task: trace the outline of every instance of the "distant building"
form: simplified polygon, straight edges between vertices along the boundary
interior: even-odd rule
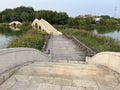
[[[85,18],[90,17],[94,17],[90,14],[85,14],[84,17]]]
[[[82,18],[93,17],[91,14],[84,14],[86,15],[80,15],[76,17],[78,18]]]
[[[102,19],[102,17],[98,16],[94,16],[93,18],[96,22],[101,20],[99,19]]]

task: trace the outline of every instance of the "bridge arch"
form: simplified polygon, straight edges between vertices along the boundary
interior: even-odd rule
[[[41,30],[41,26],[39,24],[39,30]]]
[[[38,24],[36,22],[35,24],[35,28],[38,28]]]

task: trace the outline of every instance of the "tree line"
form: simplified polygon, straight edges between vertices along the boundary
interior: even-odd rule
[[[120,24],[120,19],[112,18],[108,16],[99,16],[102,18],[98,21],[95,21],[93,17],[84,17],[86,18],[80,17],[69,17],[67,13],[65,12],[60,12],[48,10],[43,10],[35,11],[32,7],[28,7],[20,6],[22,7],[18,7],[13,9],[7,9],[1,12],[0,13],[0,23],[8,23],[12,21],[17,21],[15,20],[22,22],[31,22],[36,18],[40,19],[42,18],[46,20],[50,23],[53,24],[62,25],[66,25],[73,28],[79,28],[81,29],[92,28],[92,25],[105,26],[112,26]]]
[[[82,29],[93,29],[94,26],[99,27],[111,27],[109,28],[113,27],[117,27],[120,26],[120,19],[115,18],[107,16],[99,16],[100,20],[98,21],[96,21],[94,17],[85,17],[87,18],[79,17],[71,18],[71,16],[68,20],[68,25],[70,25],[72,27],[76,27]]]
[[[13,21],[17,21],[15,20],[22,22],[31,22],[36,18],[40,19],[42,18],[46,20],[52,24],[62,24],[62,25],[67,23],[68,18],[69,18],[67,13],[63,12],[58,12],[49,10],[45,10],[35,11],[32,7],[28,7],[20,6],[22,7],[18,7],[13,9],[5,9],[4,11],[0,12],[0,23],[7,23]]]

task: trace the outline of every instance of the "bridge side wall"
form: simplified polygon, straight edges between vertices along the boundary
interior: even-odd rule
[[[91,56],[95,55],[95,52],[84,44],[85,43],[80,42],[76,37],[67,35],[68,34],[63,33],[63,35],[64,35],[69,39],[70,39],[77,45],[78,45],[79,48],[84,52],[85,52],[86,56],[92,57]]]
[[[99,53],[92,57],[88,57],[86,58],[86,62],[93,64],[98,64],[106,66],[109,68],[110,68],[115,71],[119,73],[120,73],[120,53],[114,52],[101,52],[103,53]]]
[[[49,59],[49,57],[41,52],[37,50],[29,48],[13,48],[11,49],[6,49],[0,50],[0,74],[6,71],[7,70],[23,64],[27,62],[36,61],[41,61],[39,60],[43,61],[44,59],[44,61]]]

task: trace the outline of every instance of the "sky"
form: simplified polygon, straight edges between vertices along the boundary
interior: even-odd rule
[[[5,10],[7,8],[11,8],[11,9],[21,6],[28,6],[32,7],[36,10],[51,10],[61,12],[67,12],[68,15],[72,17],[76,17],[75,16],[88,14],[100,16],[101,15],[108,15],[112,17],[120,18],[120,0],[0,0],[0,11]]]

